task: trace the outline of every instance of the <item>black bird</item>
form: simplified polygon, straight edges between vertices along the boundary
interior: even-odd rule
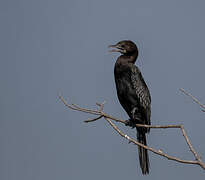
[[[129,116],[131,118],[127,121],[127,125],[134,127],[136,127],[135,124],[144,124],[149,125],[151,124],[150,120],[151,110],[151,97],[147,86],[138,67],[134,64],[138,56],[138,49],[136,44],[129,40],[119,41],[116,45],[111,45],[108,47],[115,48],[109,52],[119,52],[122,54],[117,60],[115,64],[114,71],[115,81],[117,92],[118,98],[120,103]],[[147,150],[143,148],[138,146],[138,150],[139,156],[140,166],[143,174],[149,174],[149,159]],[[137,136],[138,142],[143,143],[141,144],[147,145],[146,140],[146,135],[149,131],[149,128],[137,127]]]

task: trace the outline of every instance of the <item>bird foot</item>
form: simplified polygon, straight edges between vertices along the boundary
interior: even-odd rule
[[[136,123],[132,123],[134,122],[130,119],[125,121],[125,126],[130,126],[132,129],[136,127],[135,124]]]

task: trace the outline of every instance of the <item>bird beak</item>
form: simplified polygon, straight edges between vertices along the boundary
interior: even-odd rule
[[[109,45],[108,48],[115,48],[110,50],[108,51],[110,52],[122,52],[122,48],[121,50],[120,47],[117,45]]]

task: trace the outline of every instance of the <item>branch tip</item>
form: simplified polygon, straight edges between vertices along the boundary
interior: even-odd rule
[[[196,103],[202,108],[202,112],[204,110],[205,112],[205,105],[203,104],[196,98],[190,93],[186,92],[183,88],[180,88],[180,92],[181,91],[186,95],[188,96]]]

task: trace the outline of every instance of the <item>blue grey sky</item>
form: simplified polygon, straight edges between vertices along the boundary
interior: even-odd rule
[[[85,107],[94,108],[96,103],[106,100],[105,111],[118,118],[127,119],[128,117],[117,100],[113,72],[114,63],[119,54],[109,54],[107,46],[125,39],[129,39],[135,42],[139,48],[139,57],[136,63],[139,67],[151,92],[152,100],[152,124],[184,124],[193,145],[205,162],[205,149],[204,138],[205,114],[201,112],[199,106],[194,103],[180,92],[178,88],[183,88],[195,95],[201,102],[205,102],[204,68],[205,64],[205,25],[204,21],[205,13],[205,1],[199,0],[126,0],[39,0],[1,0],[0,5],[0,81],[1,85],[0,102],[0,180],[86,180],[95,179],[99,180],[112,179],[122,180],[127,179],[149,180],[194,179],[200,180],[204,179],[204,172],[199,166],[180,164],[160,157],[150,152],[150,159],[151,167],[149,176],[142,176],[138,162],[137,147],[123,139],[103,120],[90,124],[83,123],[90,115],[69,111],[58,99],[59,91],[70,102],[78,104]],[[152,130],[148,136],[148,142],[150,146],[181,158],[193,160],[193,156],[188,149],[184,140],[178,130]],[[122,130],[129,135],[135,137],[135,130],[119,125]]]

